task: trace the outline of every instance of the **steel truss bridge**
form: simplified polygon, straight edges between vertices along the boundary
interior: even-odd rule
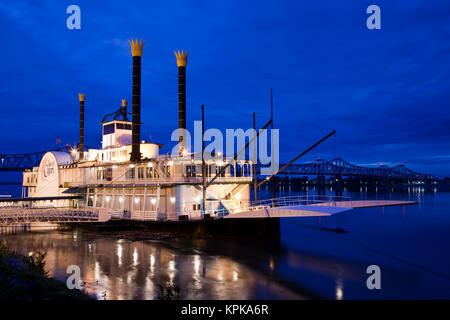
[[[348,162],[339,157],[330,161],[321,159],[311,162],[299,164],[291,164],[279,174],[284,175],[307,175],[330,176],[368,177],[379,178],[411,179],[421,180],[434,179],[436,178],[432,175],[416,172],[401,164],[391,167],[383,165],[376,167],[370,167],[358,166]],[[281,163],[280,168],[283,166]]]
[[[30,169],[35,166],[39,166],[40,161],[43,156],[47,151],[42,151],[38,152],[24,154],[0,154],[0,171],[23,171],[26,169]]]
[[[337,158],[330,161],[319,159],[315,161],[306,163],[294,164],[289,165],[281,174],[286,175],[334,175],[360,177],[398,178],[415,179],[423,180],[436,178],[432,175],[416,172],[408,168],[402,164],[392,167],[385,166],[371,167],[358,166],[346,161],[341,158]],[[0,171],[23,171],[26,169],[30,169],[35,166],[39,166],[40,160],[46,151],[24,154],[0,154]],[[258,174],[260,171],[260,166],[258,166]],[[284,165],[280,164],[280,168]]]

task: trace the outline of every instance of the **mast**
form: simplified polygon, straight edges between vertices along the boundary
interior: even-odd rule
[[[256,206],[258,202],[258,198],[257,191],[258,193],[257,178],[257,171],[256,173],[257,167],[257,156],[256,158],[257,147],[256,140],[252,143],[254,143],[254,154],[253,161],[253,178],[254,192],[255,204]],[[253,120],[254,138],[256,135],[256,127],[255,112],[253,112]]]
[[[202,112],[202,155],[201,153],[202,161],[202,194],[203,192],[202,201],[202,212],[203,216],[205,214],[206,206],[206,166],[204,158],[205,143],[204,140],[204,105],[201,106]]]
[[[270,100],[271,124],[271,166],[275,165],[274,164],[274,154],[273,149],[274,151],[273,144],[273,127],[274,129],[273,120],[273,91],[271,86],[270,91]],[[275,187],[274,180],[272,180],[272,188],[271,186],[272,191],[273,203],[273,207],[275,207]]]

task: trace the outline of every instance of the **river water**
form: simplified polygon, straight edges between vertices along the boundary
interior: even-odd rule
[[[46,267],[51,275],[64,281],[68,278],[66,270],[69,265],[79,265],[84,283],[83,290],[101,299],[157,299],[160,293],[159,287],[171,283],[177,284],[182,299],[297,299],[321,297],[332,299],[450,299],[450,192],[424,192],[421,188],[411,189],[401,193],[371,193],[362,189],[357,192],[344,191],[342,195],[358,199],[377,199],[416,200],[420,204],[409,206],[357,209],[330,217],[298,218],[281,219],[281,235],[279,239],[256,239],[252,240],[232,239],[184,239],[132,241],[102,235],[88,236],[80,230],[58,231],[41,231],[4,234],[0,236],[12,249],[25,254],[39,249],[47,252]],[[369,265],[379,265],[381,277],[381,289],[368,290],[366,281],[370,275],[366,272]],[[283,196],[305,193],[280,190],[276,196]],[[262,190],[259,198],[270,197],[268,193]],[[309,188],[308,194],[318,193],[314,188]],[[333,189],[326,189],[325,194],[334,194]],[[334,232],[339,228],[346,232]]]

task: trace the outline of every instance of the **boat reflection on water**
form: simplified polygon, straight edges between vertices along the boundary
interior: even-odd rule
[[[46,261],[46,270],[53,276],[63,281],[69,276],[66,272],[68,266],[75,265],[80,267],[84,291],[100,299],[125,299],[158,299],[160,292],[159,286],[165,286],[172,283],[180,287],[180,299],[301,299],[306,297],[296,290],[278,282],[276,278],[257,268],[253,268],[255,261],[249,263],[220,254],[214,254],[190,247],[183,238],[173,242],[164,243],[151,241],[132,241],[121,239],[104,238],[100,235],[87,239],[81,230],[67,231],[33,232],[8,235],[3,237],[10,249],[26,255],[38,250],[47,252]],[[202,242],[212,244],[207,240],[199,240],[197,248],[201,247]],[[254,251],[248,256],[254,258],[254,254],[261,251]],[[227,248],[233,250],[233,245]]]

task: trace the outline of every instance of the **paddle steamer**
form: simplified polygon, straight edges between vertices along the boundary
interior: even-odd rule
[[[107,208],[111,217],[151,220],[176,220],[200,218],[205,215],[216,216],[231,214],[240,207],[249,203],[253,167],[250,161],[225,158],[221,153],[209,154],[204,164],[198,154],[191,153],[186,149],[185,136],[182,132],[186,127],[186,68],[188,56],[187,52],[175,52],[178,67],[179,109],[178,127],[180,132],[179,143],[179,152],[176,156],[160,153],[161,144],[143,141],[140,136],[141,119],[141,59],[144,42],[131,40],[130,44],[133,61],[132,113],[127,112],[127,101],[123,99],[120,109],[102,118],[102,145],[100,149],[86,148],[84,142],[84,120],[85,94],[79,94],[80,112],[80,139],[78,147],[67,151],[49,151],[43,156],[39,166],[23,172],[23,195],[33,200],[32,207]],[[214,176],[214,182],[206,190],[203,202],[203,185],[210,182]]]

